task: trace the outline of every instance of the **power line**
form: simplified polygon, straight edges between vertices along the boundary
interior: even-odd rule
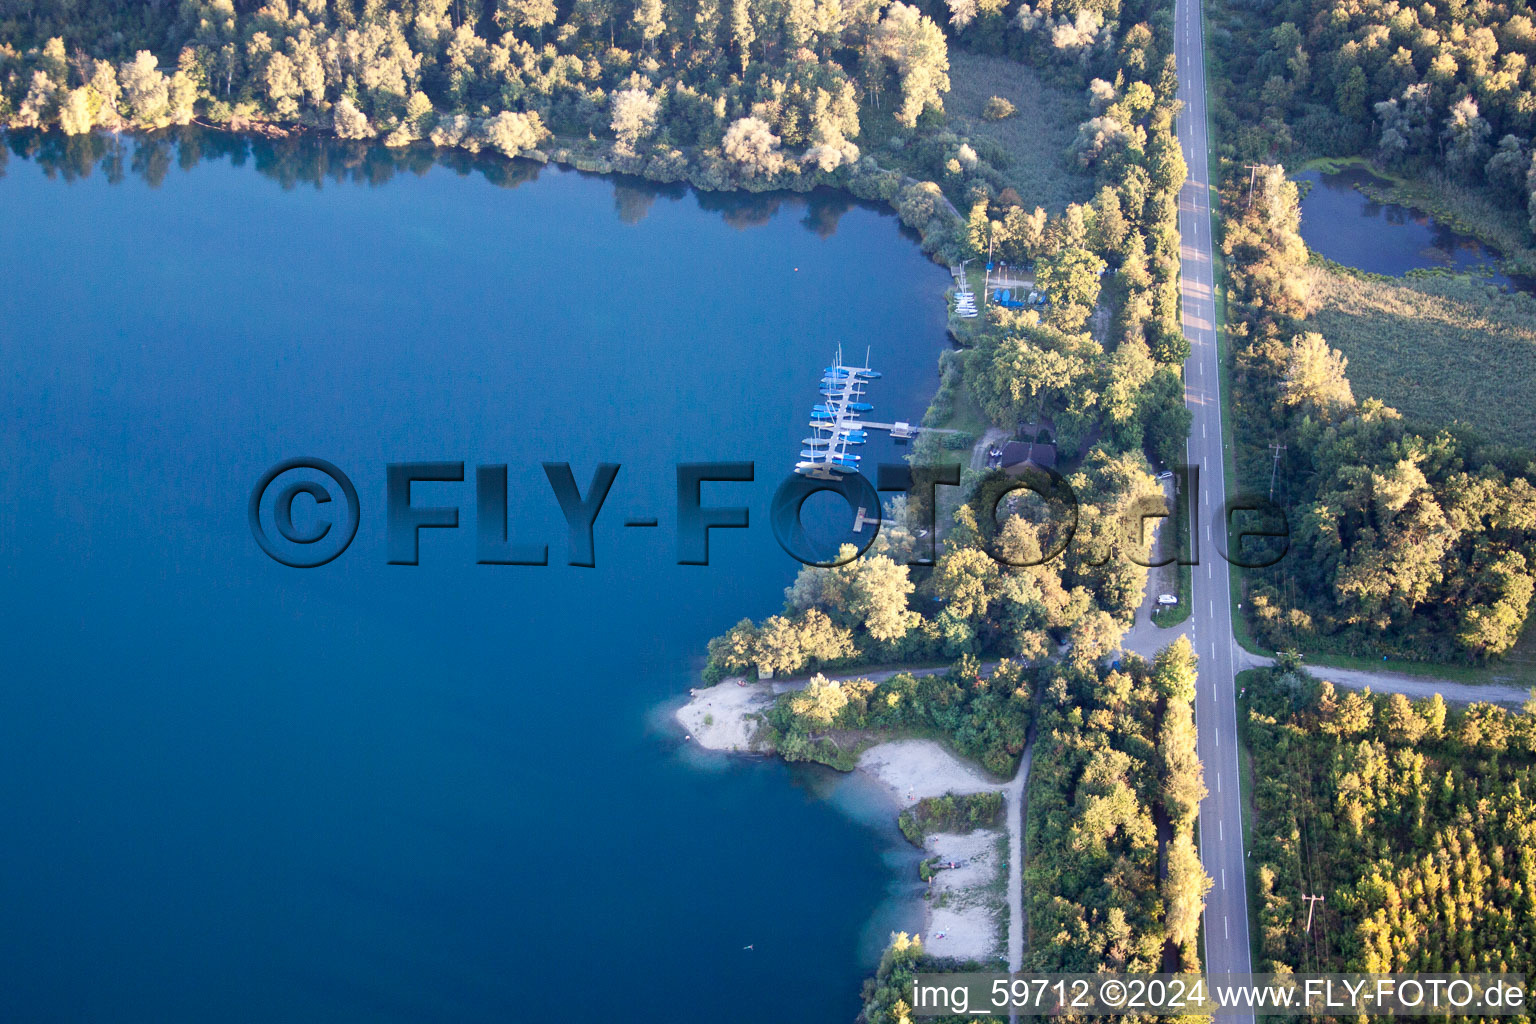
[[[1272,467],[1272,473],[1269,491],[1269,500],[1273,502],[1273,497],[1280,453],[1287,450],[1287,446],[1282,444],[1272,443],[1269,447],[1274,451],[1274,461]]]

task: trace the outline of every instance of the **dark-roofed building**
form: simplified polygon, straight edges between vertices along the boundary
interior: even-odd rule
[[[1006,472],[1016,470],[1022,471],[1023,468],[1030,465],[1046,469],[1054,469],[1057,457],[1055,444],[1035,442],[1011,441],[1003,446],[995,463]]]

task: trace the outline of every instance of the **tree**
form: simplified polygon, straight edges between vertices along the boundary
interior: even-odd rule
[[[1420,153],[1433,142],[1432,115],[1428,83],[1414,83],[1405,87],[1400,96],[1375,104],[1374,109],[1380,128],[1377,159],[1382,164],[1392,166]]]
[[[333,107],[333,115],[334,129],[338,137],[345,139],[362,139],[372,137],[375,133],[366,115],[358,108],[350,97],[343,96]]]
[[[976,18],[978,11],[976,0],[946,0],[947,5],[950,12],[950,25],[955,29],[957,33],[963,31]]]
[[[744,74],[749,66],[751,47],[757,37],[752,17],[752,0],[731,0],[730,17],[730,26],[731,42],[737,53],[741,70]]]
[[[1357,64],[1350,67],[1348,72],[1338,86],[1335,93],[1335,102],[1340,113],[1349,118],[1364,118],[1368,83],[1364,70]]]
[[[279,117],[294,118],[298,112],[297,97],[302,93],[293,61],[286,53],[274,52],[268,58],[263,75],[267,96]]]
[[[1197,675],[1197,658],[1188,637],[1181,636],[1157,654],[1154,660],[1154,681],[1160,693],[1171,702],[1191,703],[1195,699]]]
[[[811,121],[810,146],[803,157],[807,163],[813,163],[824,173],[834,171],[838,166],[854,164],[859,158],[859,148],[847,138],[860,132],[855,92],[852,83],[845,81],[833,92],[818,86]]]
[[[1094,117],[1081,123],[1072,148],[1080,167],[1089,168],[1122,152],[1137,139],[1138,130],[1134,132],[1114,117],[1106,114]]]
[[[755,667],[759,632],[751,620],[744,618],[724,634],[708,641],[708,667],[705,674],[706,681],[715,682],[726,672],[743,672]]]
[[[1042,259],[1037,264],[1035,274],[1036,283],[1045,290],[1053,306],[1053,320],[1065,329],[1071,330],[1080,327],[1086,320],[1097,301],[1100,289],[1100,275],[1106,267],[1105,262],[1091,251],[1075,247],[1064,249],[1056,254]]]
[[[934,570],[933,585],[935,593],[946,606],[947,612],[961,619],[984,618],[998,581],[997,563],[984,551],[978,548],[962,547],[952,549],[941,556]]]
[[[523,27],[535,30],[542,41],[543,29],[554,22],[557,16],[557,8],[554,0],[496,0],[493,18],[504,29]]]
[[[101,103],[95,117],[98,122],[110,121],[119,115],[118,106],[122,91],[113,65],[107,61],[95,60],[89,85]]]
[[[1186,829],[1198,814],[1199,804],[1207,794],[1202,768],[1196,752],[1196,731],[1193,719],[1192,696],[1189,700],[1169,701],[1164,711],[1158,746],[1162,772],[1161,796],[1164,808],[1177,827]]]
[[[806,687],[791,697],[790,707],[797,717],[823,727],[831,727],[837,717],[848,705],[848,695],[841,683],[829,680],[819,672],[811,678]]]
[[[780,138],[773,134],[766,123],[756,117],[749,116],[738,119],[729,126],[722,141],[722,149],[726,157],[735,164],[743,178],[770,177],[783,169],[784,161],[779,149]]]
[[[1025,262],[1034,259],[1043,251],[1047,218],[1046,210],[1037,206],[1033,212],[1027,212],[1020,206],[1010,206],[1004,215],[1003,229],[1000,239],[1000,247],[1005,258],[1012,262]]]
[[[1509,134],[1502,138],[1496,150],[1486,165],[1485,176],[1489,184],[1510,200],[1523,201],[1525,197],[1525,179],[1531,165],[1531,159],[1524,142],[1517,135]]]
[[[121,65],[118,76],[126,115],[142,125],[158,126],[165,121],[169,112],[169,84],[165,76],[157,69],[155,57],[149,50],[139,50],[131,61],[126,61]]]
[[[1101,188],[1094,201],[1095,212],[1090,232],[1090,238],[1093,250],[1103,255],[1112,254],[1123,257],[1130,232],[1130,225],[1123,212],[1119,193],[1109,186]]]
[[[656,98],[641,88],[622,90],[613,94],[611,127],[617,138],[619,150],[624,153],[634,154],[636,144],[641,138],[648,137],[655,129],[660,104]]]
[[[1067,658],[1071,664],[1080,670],[1087,671],[1119,649],[1125,630],[1107,611],[1094,610],[1085,614],[1072,625],[1069,631],[1069,641],[1072,646]]]
[[[886,10],[870,41],[871,50],[892,63],[900,80],[902,101],[896,115],[898,122],[909,127],[915,126],[919,115],[926,109],[943,110],[941,94],[949,90],[947,49],[942,30],[916,7],[896,0]]]
[[[1016,111],[1015,105],[1006,98],[994,95],[987,100],[983,109],[983,117],[988,120],[1005,120],[1015,115]]]
[[[1287,405],[1299,407],[1326,420],[1334,420],[1354,408],[1355,402],[1346,373],[1348,360],[1336,350],[1330,348],[1322,336],[1314,332],[1306,332],[1293,339],[1281,384],[1282,401]]]
[[[172,123],[184,125],[190,123],[194,115],[194,107],[198,94],[198,86],[185,72],[177,71],[169,80],[168,92],[169,118]]]
[[[1148,146],[1147,165],[1154,187],[1165,195],[1176,195],[1188,176],[1188,169],[1177,139],[1171,132],[1164,130],[1153,133]]]
[[[648,49],[654,50],[655,41],[666,29],[662,4],[661,0],[637,0],[633,16],[633,21],[640,34],[642,41]]]
[[[520,156],[535,149],[549,134],[537,113],[525,113],[503,112],[485,121],[483,132],[486,143],[510,158]]]
[[[88,133],[93,126],[95,112],[93,106],[99,107],[99,100],[88,85],[75,89],[69,90],[60,106],[59,121],[61,129],[68,135],[78,135]]]
[[[966,248],[974,258],[987,256],[991,232],[991,222],[989,218],[988,201],[982,199],[973,204],[966,222]]]
[[[1447,116],[1442,136],[1446,149],[1446,164],[1453,172],[1467,179],[1475,179],[1488,160],[1488,140],[1493,129],[1479,114],[1478,103],[1468,94],[1453,104]]]
[[[1169,940],[1181,947],[1193,943],[1197,936],[1206,896],[1214,882],[1203,870],[1191,833],[1186,830],[1178,834],[1169,846],[1167,876],[1163,885],[1163,898]]]
[[[1389,695],[1385,721],[1386,732],[1392,741],[1401,745],[1414,745],[1421,739],[1427,730],[1427,723],[1417,714],[1407,697],[1399,693]]]
[[[921,618],[908,608],[908,598],[914,589],[907,566],[898,564],[885,555],[876,555],[860,560],[849,596],[849,611],[875,640],[885,642],[901,639]]]
[[[794,583],[785,593],[787,607],[794,612],[818,607],[839,624],[862,628],[875,640],[885,642],[901,639],[921,618],[908,608],[908,598],[914,589],[907,567],[882,554],[855,557],[855,547],[845,544],[840,551],[840,564],[828,567],[803,565]]]

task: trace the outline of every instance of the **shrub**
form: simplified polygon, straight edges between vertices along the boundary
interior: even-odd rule
[[[982,112],[985,119],[995,121],[1007,119],[1015,115],[1016,111],[1015,105],[1005,98],[994,95],[986,101]]]
[[[964,795],[950,794],[940,797],[928,797],[902,811],[898,820],[898,825],[904,836],[915,845],[921,846],[925,836],[942,832],[967,832],[982,828],[996,827],[1000,822],[1003,809],[1003,798],[1000,792],[990,791]]]

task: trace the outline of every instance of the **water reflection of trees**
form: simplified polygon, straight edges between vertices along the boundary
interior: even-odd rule
[[[56,131],[14,130],[5,133],[0,148],[0,176],[10,154],[37,164],[50,179],[72,182],[99,175],[111,184],[120,183],[130,174],[157,189],[173,170],[189,172],[202,163],[227,162],[235,167],[250,166],[285,189],[352,184],[379,187],[401,174],[423,177],[432,166],[443,166],[462,176],[478,175],[498,187],[513,188],[536,179],[545,167],[537,162],[458,150],[436,150],[428,146],[392,147],[310,135],[281,138],[236,134],[193,125],[129,136],[101,133],[68,136]],[[889,214],[883,206],[866,203],[831,189],[821,187],[808,194],[781,192],[751,194],[694,191],[699,209],[719,215],[730,226],[743,230],[768,223],[786,208],[805,210],[801,223],[822,238],[832,236],[845,212],[858,205]],[[650,214],[658,197],[680,202],[690,190],[687,186],[622,176],[611,178],[616,216],[625,224],[638,224]]]

